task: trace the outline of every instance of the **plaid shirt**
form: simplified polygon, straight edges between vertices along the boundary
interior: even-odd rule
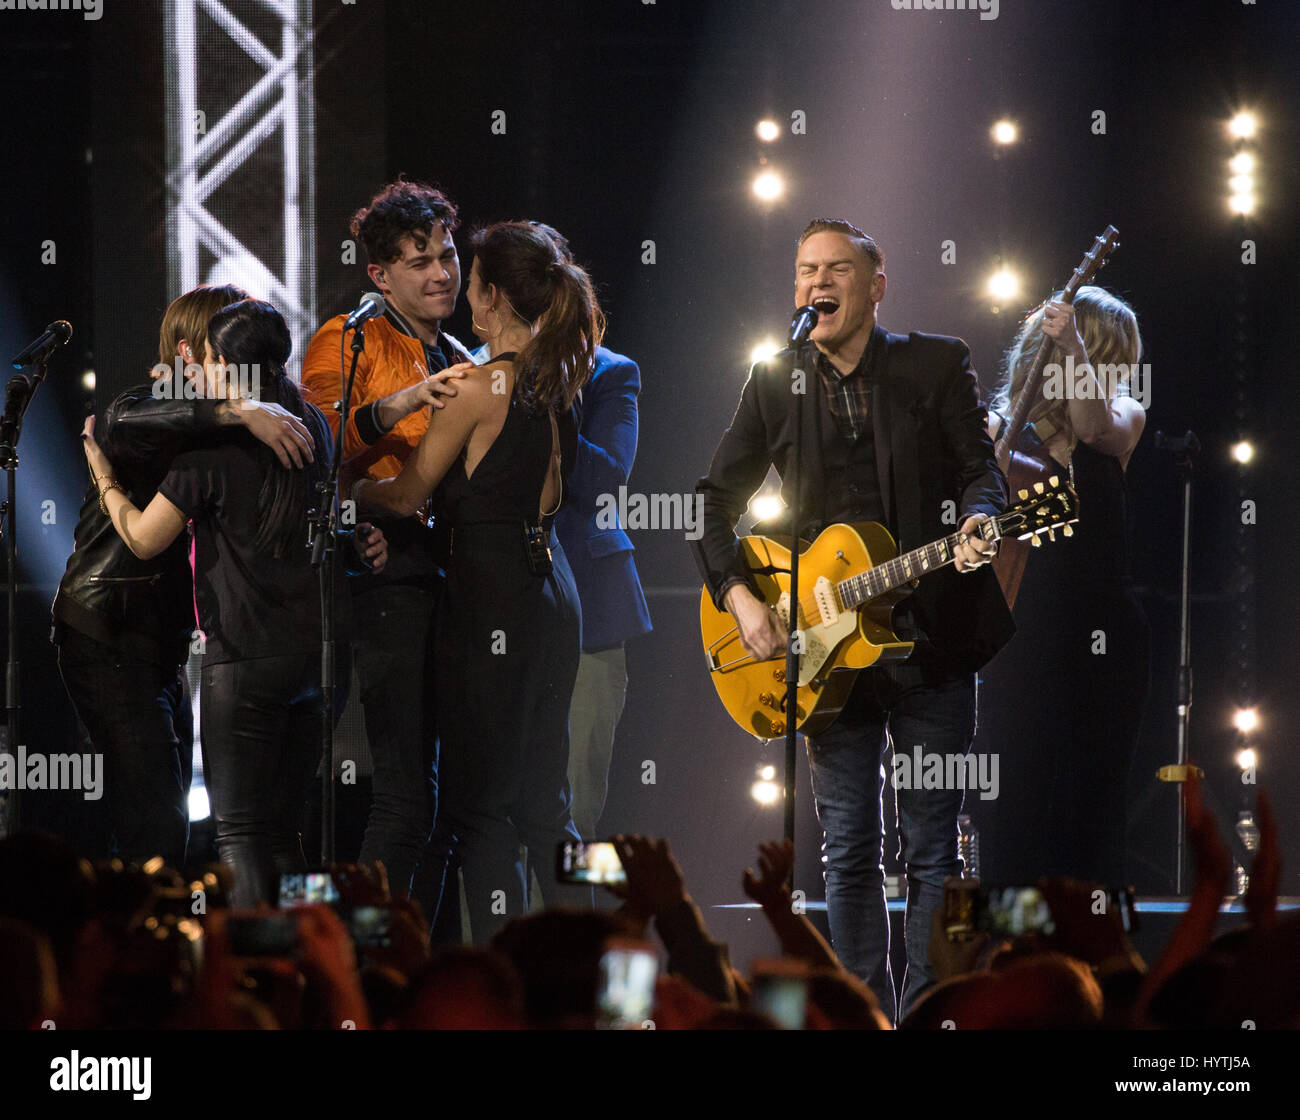
[[[843,438],[850,444],[855,443],[870,422],[871,373],[873,365],[878,331],[873,331],[856,367],[848,374],[841,373],[824,355],[818,352],[817,364],[829,409]]]

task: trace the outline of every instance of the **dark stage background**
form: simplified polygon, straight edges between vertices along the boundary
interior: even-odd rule
[[[1238,704],[1259,705],[1259,777],[1282,808],[1286,894],[1300,893],[1299,768],[1287,729],[1297,726],[1300,620],[1290,572],[1299,541],[1288,425],[1300,415],[1292,321],[1300,81],[1292,64],[1300,14],[1271,4],[1005,1],[993,22],[973,12],[896,12],[888,0],[732,4],[633,0],[317,3],[311,67],[315,169],[302,220],[314,233],[316,319],[347,309],[368,286],[360,264],[344,263],[348,215],[395,174],[437,182],[458,200],[469,223],[536,218],[559,227],[597,280],[609,318],[608,345],[637,359],[643,374],[640,448],[631,488],[644,493],[689,493],[734,409],[752,346],[789,322],[794,238],[811,216],[845,216],[874,234],[888,257],[889,292],[879,316],[887,328],[960,334],[989,388],[1021,314],[1063,282],[1094,235],[1113,222],[1124,243],[1100,279],[1138,310],[1153,375],[1147,431],[1128,469],[1135,577],[1154,632],[1151,703],[1129,793],[1136,887],[1147,893],[1171,892],[1175,794],[1152,774],[1174,758],[1179,499],[1173,464],[1154,448],[1154,432],[1193,429],[1203,440],[1193,530],[1193,646],[1196,678],[1191,747],[1226,829],[1241,804],[1231,716]],[[76,332],[31,413],[23,446],[21,525],[26,742],[58,748],[75,733],[45,638],[47,607],[68,550],[85,473],[75,434],[90,397],[81,375],[93,368],[99,406],[153,363],[157,324],[169,297],[163,4],[108,2],[98,23],[71,13],[4,13],[4,207],[0,262],[0,342],[14,353],[50,319],[69,317]],[[748,792],[760,763],[779,763],[781,745],[759,746],[728,720],[707,681],[697,635],[698,577],[679,533],[633,532],[656,630],[629,649],[631,688],[619,733],[603,830],[668,835],[703,906],[740,901],[739,879],[759,840],[780,834],[780,806],[760,807]],[[1260,210],[1247,221],[1227,214],[1225,121],[1242,105],[1259,111]],[[801,769],[797,884],[819,899],[818,833]],[[742,916],[710,912],[741,962],[772,947]],[[994,313],[983,285],[998,260],[1023,274],[1023,296]],[[215,201],[233,224],[266,181],[255,165]],[[761,157],[787,177],[785,198],[760,205],[749,190]],[[233,51],[199,74],[213,116],[229,101],[218,71],[243,65]],[[1020,123],[1021,142],[998,149],[988,130],[1004,114]],[[1242,436],[1256,442],[1256,461],[1239,474],[1228,450]],[[30,815],[80,821],[84,806],[42,807],[29,797]],[[768,115],[785,127],[777,143],[760,144],[753,124]],[[1034,743],[985,744],[1009,766]],[[1241,498],[1257,501],[1258,523],[1242,538]],[[57,524],[40,524],[40,500],[57,499]],[[1243,239],[1257,242],[1258,264],[1241,264]],[[471,338],[463,300],[450,329]],[[45,240],[57,242],[57,264],[40,263]],[[271,229],[248,231],[254,246],[281,236]],[[940,263],[946,240],[956,242],[956,264]],[[254,22],[259,4],[228,5]],[[1092,132],[1095,110],[1106,113],[1105,135]],[[800,110],[807,132],[788,128]]]

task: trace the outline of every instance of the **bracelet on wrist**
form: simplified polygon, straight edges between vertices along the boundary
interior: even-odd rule
[[[110,479],[106,485],[100,487],[97,482],[109,476],[100,476],[100,480],[96,482],[100,510],[105,516],[109,516],[109,512],[106,505],[105,497],[108,492],[114,489],[118,489],[124,493],[120,484],[114,479]]]

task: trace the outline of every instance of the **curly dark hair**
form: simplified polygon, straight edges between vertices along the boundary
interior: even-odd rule
[[[393,262],[401,256],[400,242],[408,236],[412,238],[418,251],[423,251],[437,224],[441,224],[449,233],[454,232],[458,224],[458,208],[441,190],[426,184],[399,179],[382,188],[370,201],[368,205],[356,211],[350,222],[350,232],[362,241],[369,263],[381,265]]]

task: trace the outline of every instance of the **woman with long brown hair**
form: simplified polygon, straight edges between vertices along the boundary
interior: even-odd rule
[[[567,768],[567,718],[580,652],[581,613],[573,577],[551,528],[576,451],[576,430],[569,406],[590,375],[604,322],[588,275],[563,255],[546,232],[527,222],[506,222],[477,232],[467,294],[475,332],[495,356],[485,366],[462,365],[468,375],[434,418],[414,455],[395,479],[359,481],[352,492],[360,507],[412,514],[436,488],[435,507],[452,529],[452,550],[436,645],[439,687],[439,806],[432,857],[445,860],[443,899],[457,889],[455,865],[463,869],[473,939],[483,943],[506,921],[525,912],[526,892],[520,843],[543,861],[558,840],[578,837],[571,820]]]
[[[990,664],[981,679],[979,732],[975,749],[998,754],[1005,763],[998,800],[977,802],[974,813],[981,832],[982,877],[1001,882],[1033,882],[1040,874],[1065,874],[1118,886],[1126,880],[1127,779],[1136,750],[1148,688],[1149,634],[1145,616],[1131,589],[1128,563],[1126,467],[1145,427],[1146,368],[1137,366],[1143,349],[1135,313],[1124,301],[1097,286],[1084,286],[1071,305],[1051,299],[1026,319],[1006,355],[1002,385],[994,398],[991,427],[994,436],[1020,392],[1041,345],[1060,347],[1028,412],[1034,435],[1018,447],[1073,484],[1079,497],[1079,520],[1072,535],[1030,553],[1015,606],[1017,636]]]

